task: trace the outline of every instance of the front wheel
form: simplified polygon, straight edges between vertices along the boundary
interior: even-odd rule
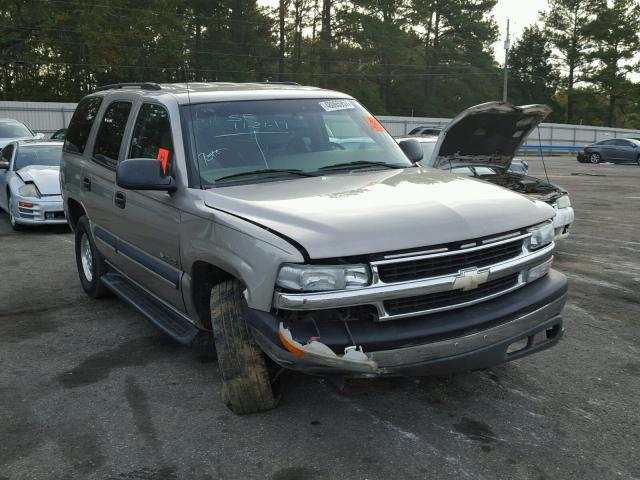
[[[106,296],[110,293],[101,281],[101,277],[106,273],[107,268],[103,258],[96,248],[91,235],[89,221],[85,214],[77,222],[75,234],[75,250],[77,267],[82,287],[86,294],[93,298],[98,298]]]
[[[13,201],[11,195],[8,195],[7,202],[7,207],[9,218],[10,224],[13,230],[15,231],[19,231],[24,229],[23,225],[17,223],[16,219],[13,212],[14,206],[12,205]]]
[[[589,158],[590,158],[590,162],[593,164],[599,164],[602,160],[602,158],[600,154],[598,153],[592,153]]]
[[[263,353],[256,343],[244,318],[243,309],[244,296],[241,284],[236,280],[228,280],[213,286],[210,299],[211,322],[219,368],[223,382],[223,400],[229,409],[238,414],[254,413],[271,409],[277,405],[277,399],[272,387]]]

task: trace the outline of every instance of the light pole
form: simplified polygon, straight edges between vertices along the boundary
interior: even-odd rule
[[[510,45],[510,21],[511,20],[507,19],[507,24],[506,39],[504,42],[505,55],[504,66],[503,93],[503,101],[507,103],[508,95],[508,60]]]

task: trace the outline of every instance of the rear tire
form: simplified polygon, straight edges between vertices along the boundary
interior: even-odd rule
[[[75,250],[77,267],[82,287],[86,294],[92,298],[99,298],[108,296],[110,292],[101,281],[101,277],[107,272],[107,267],[102,256],[97,249],[93,240],[88,219],[86,215],[82,215],[77,222],[75,232]]]
[[[227,407],[237,414],[246,414],[264,411],[274,408],[277,403],[277,398],[274,394],[263,353],[256,343],[244,318],[243,309],[244,299],[241,284],[236,280],[228,280],[213,286],[210,299],[211,322],[220,372],[223,380],[223,400]]]

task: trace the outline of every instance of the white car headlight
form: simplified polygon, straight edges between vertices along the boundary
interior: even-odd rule
[[[319,291],[340,290],[366,287],[370,282],[369,268],[365,265],[310,265],[284,264],[280,269],[276,282],[278,286],[286,289],[300,291]]]
[[[553,242],[555,233],[552,220],[529,228],[528,231],[532,234],[529,240],[529,245],[531,250],[536,250]]]
[[[557,199],[556,201],[556,205],[558,209],[570,207],[571,203],[570,199],[568,195],[563,195],[563,196]]]
[[[18,192],[21,196],[28,197],[32,197],[39,198],[41,197],[40,193],[35,184],[31,183],[27,183],[19,188]]]

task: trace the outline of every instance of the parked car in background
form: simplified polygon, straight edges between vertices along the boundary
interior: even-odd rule
[[[64,141],[66,137],[67,128],[63,128],[58,130],[51,135],[50,139],[55,140],[60,140]]]
[[[568,192],[561,187],[531,176],[511,170],[514,156],[522,143],[533,129],[550,113],[549,107],[542,105],[519,107],[500,102],[490,102],[467,109],[449,123],[438,137],[411,137],[419,141],[424,154],[421,165],[447,170],[453,173],[486,181],[551,205],[556,211],[554,226],[556,239],[567,237],[574,219],[574,214]],[[524,169],[526,166],[516,164],[515,169]]]
[[[8,143],[16,140],[29,139],[37,139],[45,137],[41,134],[37,134],[34,132],[23,123],[17,120],[5,118],[0,118],[0,150]]]
[[[410,136],[438,136],[442,129],[438,127],[426,126],[420,126],[411,130],[408,134]]]
[[[604,162],[617,163],[636,164],[640,165],[640,140],[628,138],[629,139],[609,139],[590,144],[584,147],[583,152],[579,152],[577,156],[578,163],[591,163],[596,164]]]
[[[59,172],[62,153],[62,142],[45,140],[23,140],[11,142],[5,146],[0,154],[0,207],[8,213],[12,228],[18,230],[25,226],[32,225],[62,224],[66,222],[60,188]]]
[[[562,312],[567,294],[567,279],[551,268],[554,252],[553,208],[495,186],[416,165],[423,155],[415,139],[396,144],[380,123],[353,96],[312,87],[274,84],[205,83],[109,85],[81,100],[71,121],[64,149],[61,178],[68,220],[75,233],[76,260],[81,286],[91,298],[113,291],[166,332],[185,344],[215,345],[224,401],[235,413],[250,413],[275,407],[280,367],[333,378],[439,374],[487,367],[531,354],[555,345],[562,336]]]

